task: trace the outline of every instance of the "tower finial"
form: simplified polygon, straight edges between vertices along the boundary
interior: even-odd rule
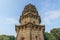
[[[38,13],[37,10],[35,6],[31,4],[27,4],[29,5],[26,5],[23,11],[23,14],[30,12],[39,14]]]

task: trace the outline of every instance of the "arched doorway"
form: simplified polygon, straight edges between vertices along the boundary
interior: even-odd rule
[[[26,38],[22,37],[21,36],[20,40],[24,40]]]

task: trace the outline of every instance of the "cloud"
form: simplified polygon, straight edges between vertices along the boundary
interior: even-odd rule
[[[51,11],[45,12],[45,15],[43,19],[45,25],[46,24],[52,24],[51,20],[55,20],[59,18],[60,18],[60,10],[55,10]]]
[[[18,20],[17,20],[13,18],[6,18],[7,25],[8,24],[19,24]]]
[[[53,11],[49,11],[45,13],[45,16],[50,19],[55,19],[59,17],[60,17],[60,9],[59,11],[57,10]]]

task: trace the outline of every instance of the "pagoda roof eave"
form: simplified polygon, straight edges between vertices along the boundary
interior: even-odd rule
[[[24,26],[31,25],[36,26],[45,27],[45,25],[40,25],[29,23],[22,25],[14,25],[17,27]]]

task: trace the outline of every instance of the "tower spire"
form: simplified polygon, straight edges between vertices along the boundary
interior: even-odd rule
[[[28,12],[32,13],[36,13],[38,16],[38,12],[35,6],[31,4],[27,4],[29,5],[26,5],[24,9],[22,14],[24,15],[26,13],[30,13]]]
[[[24,24],[22,25],[29,23],[40,24],[41,23],[41,19],[39,15],[38,16],[38,12],[35,6],[31,4],[27,4],[29,5],[26,5],[22,13],[22,16],[20,16],[20,21],[19,19],[20,24]],[[28,21],[27,22],[27,20],[28,20]]]

